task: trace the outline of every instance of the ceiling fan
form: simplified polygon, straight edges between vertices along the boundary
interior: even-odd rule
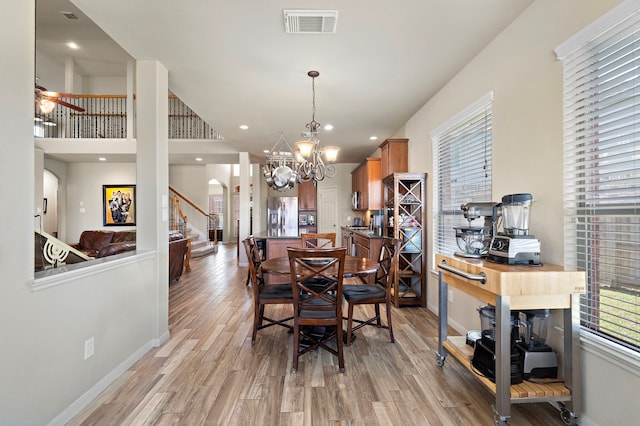
[[[36,83],[35,88],[35,102],[39,110],[43,114],[48,114],[53,110],[56,104],[64,106],[79,112],[84,112],[85,109],[60,99],[61,97],[68,98],[74,97],[74,95],[65,93],[53,92],[47,91],[47,89],[41,86]]]

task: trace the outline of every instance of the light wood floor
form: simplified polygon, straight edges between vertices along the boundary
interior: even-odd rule
[[[393,310],[395,344],[389,342],[387,331],[366,327],[356,332],[357,338],[351,347],[345,347],[346,372],[339,375],[335,357],[322,350],[301,356],[298,373],[291,373],[292,337],[283,327],[272,327],[259,331],[256,343],[251,345],[253,305],[250,287],[245,286],[247,269],[237,267],[236,245],[221,245],[217,254],[191,260],[192,271],[170,286],[169,326],[171,337],[164,345],[149,352],[71,421],[69,425],[166,425],[170,424],[189,425],[211,424],[232,425],[492,425],[494,396],[451,356],[442,368],[436,366],[434,353],[437,340],[436,316],[424,309],[407,307]],[[511,425],[562,425],[558,411],[548,403],[512,405]],[[286,308],[267,307],[273,315],[276,309],[284,312]]]

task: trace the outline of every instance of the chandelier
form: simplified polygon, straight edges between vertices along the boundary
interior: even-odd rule
[[[297,142],[293,151],[282,135],[268,156],[263,172],[266,181],[270,187],[280,191],[285,191],[294,187],[295,183],[299,183],[313,181],[314,185],[326,177],[335,177],[337,168],[332,164],[336,159],[340,148],[335,146],[320,148],[320,142],[317,136],[320,125],[315,119],[316,108],[315,103],[315,78],[319,76],[319,71],[308,71],[308,76],[312,78],[312,121],[306,124],[307,131],[301,133],[305,139]]]

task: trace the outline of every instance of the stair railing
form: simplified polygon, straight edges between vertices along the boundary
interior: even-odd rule
[[[175,210],[175,217],[180,224],[177,223],[173,226],[184,226],[184,232],[186,232],[187,224],[187,217],[184,213],[182,207],[182,202],[186,203],[191,209],[190,211],[199,216],[199,219],[195,220],[195,222],[204,224],[205,231],[207,235],[207,239],[211,231],[213,231],[214,254],[217,250],[218,240],[217,235],[218,215],[208,213],[187,197],[171,186],[169,186],[169,190],[173,194],[172,198],[178,207]]]

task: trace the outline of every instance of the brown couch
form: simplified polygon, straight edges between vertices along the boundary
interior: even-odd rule
[[[70,244],[70,246],[90,257],[97,258],[116,254],[131,250],[135,250],[136,231],[123,231],[91,230],[82,232],[78,243]]]
[[[188,246],[188,238],[185,238],[183,234],[177,231],[170,231],[169,236],[169,283],[180,280],[185,264],[185,257],[187,256]]]
[[[69,245],[89,256],[97,258],[114,255],[136,249],[136,231],[130,231],[89,230],[82,232],[79,242],[74,244]],[[169,231],[169,282],[175,281],[179,280],[184,269],[188,248],[188,238],[178,231]]]

